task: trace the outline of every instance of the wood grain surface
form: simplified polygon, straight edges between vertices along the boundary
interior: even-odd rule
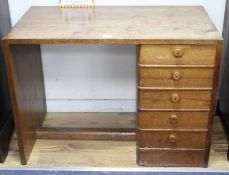
[[[203,166],[203,163],[205,152],[204,150],[187,150],[189,149],[181,150],[177,149],[173,150],[151,149],[138,149],[138,163],[139,165],[148,166],[158,166],[165,167],[163,166],[175,167],[178,165],[182,167],[199,167]],[[171,157],[173,157],[173,161],[171,161]]]
[[[64,113],[66,112],[48,112],[42,125],[42,127],[62,127],[89,128],[129,128],[131,129],[136,128],[136,113],[134,112],[122,112],[118,113],[114,112],[85,112],[86,113],[80,112],[70,112]]]
[[[185,87],[192,88],[211,87],[212,85],[214,70],[213,68],[187,68],[173,67],[175,68],[167,67],[162,68],[154,67],[139,67],[139,86],[146,87],[167,87],[180,88]]]
[[[139,54],[139,62],[140,64],[153,65],[214,65],[215,61],[216,50],[216,46],[214,45],[162,45],[141,45],[139,49],[140,49]],[[181,49],[182,53],[182,55],[178,57],[177,58],[174,54],[176,49]]]
[[[141,128],[137,133],[138,164],[145,166],[184,166],[187,162],[187,166],[196,166],[207,167],[208,163],[213,122],[212,117],[215,110],[215,105],[216,89],[218,80],[219,64],[222,42],[217,40],[217,44],[211,45],[171,45],[167,44],[161,45],[140,45],[138,56],[138,105],[139,110],[138,115],[138,128]],[[159,111],[168,112],[175,111],[194,112],[198,112],[209,109],[208,119],[205,122],[205,127],[202,131],[195,129],[195,124],[191,130],[183,126],[183,129],[175,128],[171,128],[171,125],[177,124],[177,116],[174,114],[170,116],[166,123],[167,128],[162,126],[162,128],[156,127],[151,117],[149,114],[147,119],[141,118],[140,112],[147,111]],[[172,150],[167,153],[159,150],[162,149],[182,149],[178,154],[177,162],[173,161],[173,157],[176,153]],[[196,152],[192,154],[189,150],[184,149],[201,149],[202,154]],[[141,123],[148,127],[144,129],[140,127]],[[157,118],[157,122],[160,124],[161,118]],[[162,124],[166,119],[162,118]],[[182,156],[188,156],[189,153],[189,157],[183,157],[182,163]],[[148,121],[152,126],[146,124]],[[153,148],[157,150],[148,150]],[[138,149],[146,149],[141,151]],[[161,160],[163,162],[158,164]],[[208,122],[207,127],[206,122]]]
[[[153,130],[139,130],[138,133],[138,138],[140,138],[138,145],[139,148],[173,148],[179,149],[177,148],[186,149],[205,149],[206,138],[207,134],[206,129],[205,131],[185,130],[178,130],[180,131],[172,130],[155,130],[151,129]]]
[[[208,125],[208,120],[209,112],[180,112],[176,111],[172,112],[171,111],[163,112],[153,112],[139,111],[138,114],[138,128],[141,129],[175,129],[173,130],[182,129],[207,129]]]
[[[197,91],[187,90],[139,90],[139,106],[140,108],[153,109],[210,109],[211,91],[203,91],[195,90]],[[180,99],[176,102],[172,102],[172,97],[174,95],[178,95]]]
[[[102,113],[96,112],[98,113],[66,113],[51,113],[47,113],[46,118],[42,126],[37,128],[36,134],[36,138],[41,139],[66,139],[89,140],[136,140],[136,113],[118,113],[106,112]],[[69,127],[69,121],[71,121],[71,125]]]
[[[61,127],[54,127],[56,128],[48,127],[41,127],[37,129],[36,134],[36,138],[39,139],[59,139],[70,140],[68,139],[75,140],[73,139],[80,140],[118,140],[129,141],[136,140],[136,130],[135,128],[131,129],[127,128],[81,128]]]
[[[36,139],[35,138],[35,133],[37,126],[41,125],[45,115],[46,111],[46,106],[43,75],[41,58],[40,47],[39,45],[8,45],[4,44],[5,60],[6,60],[8,79],[11,98],[15,125],[18,137],[18,141],[21,159],[21,164],[26,164],[31,152]]]
[[[119,6],[115,7],[108,6],[106,7],[98,7],[91,9],[68,9],[56,7],[32,7],[15,26],[11,32],[5,38],[11,43],[35,43],[39,44],[44,43],[48,44],[59,43],[102,43],[121,44],[119,43],[131,44],[163,42],[162,40],[169,40],[175,42],[171,40],[178,40],[182,43],[196,43],[201,42],[205,43],[209,42],[214,44],[216,40],[221,40],[221,37],[213,23],[211,21],[203,7],[194,6],[186,7],[183,6],[165,7],[160,6],[124,7]]]

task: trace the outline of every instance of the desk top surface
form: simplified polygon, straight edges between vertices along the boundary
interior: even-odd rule
[[[130,7],[128,6],[104,7],[100,6],[93,9],[65,9],[57,7],[31,7],[27,13],[22,18],[13,28],[11,32],[4,38],[11,43],[45,43],[49,44],[56,43],[88,43],[139,44],[149,43],[156,40],[160,41],[165,40],[178,40],[182,41],[187,40],[221,40],[221,36],[214,25],[211,21],[203,7],[197,6],[135,6]]]

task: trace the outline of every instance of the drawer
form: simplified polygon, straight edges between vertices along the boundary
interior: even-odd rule
[[[145,109],[209,109],[210,107],[211,95],[211,91],[209,90],[197,90],[193,91],[189,90],[145,90],[139,89],[138,96],[139,94],[138,104],[140,108]]]
[[[205,151],[203,150],[172,150],[148,149],[138,149],[137,152],[137,161],[138,165],[147,166],[155,166],[174,167],[203,167],[204,165],[204,161]]]
[[[141,148],[170,148],[197,149],[205,149],[206,140],[207,136],[207,132],[205,131],[175,131],[171,130],[171,131],[164,130],[159,131],[155,130],[138,130],[138,147]]]
[[[161,68],[139,67],[139,86],[146,87],[173,87],[177,88],[182,87],[190,87],[188,88],[197,87],[212,87],[213,77],[214,73],[214,69],[212,68]]]
[[[208,126],[208,122],[209,112],[147,112],[139,111],[138,114],[138,128],[143,129],[207,129]]]
[[[215,65],[216,47],[215,45],[142,45],[140,46],[139,55],[139,64],[158,65]]]

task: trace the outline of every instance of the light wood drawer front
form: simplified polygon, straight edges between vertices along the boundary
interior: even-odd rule
[[[194,149],[205,149],[206,140],[207,132],[203,131],[153,131],[147,130],[149,131],[138,130],[138,144],[139,148],[175,148]]]
[[[138,128],[141,129],[207,129],[208,125],[208,122],[209,112],[147,112],[139,111],[138,114]]]
[[[214,70],[213,68],[147,68],[139,67],[139,86],[146,87],[190,87],[188,88],[197,87],[212,87],[212,85]]]
[[[149,166],[175,167],[203,167],[204,165],[204,161],[205,151],[203,150],[167,150],[149,149],[139,149],[137,150],[138,160],[138,165]]]
[[[141,64],[156,65],[214,65],[215,63],[216,47],[213,45],[201,45],[203,46],[197,45],[142,45],[140,46],[139,57],[139,63]]]
[[[211,92],[210,90],[202,91],[197,90],[193,91],[189,90],[160,90],[139,90],[139,107],[143,109],[209,109],[210,107]]]

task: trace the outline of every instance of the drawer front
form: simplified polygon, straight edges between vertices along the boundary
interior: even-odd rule
[[[139,55],[139,63],[141,64],[156,65],[214,65],[215,63],[216,48],[215,45],[162,45],[141,45]]]
[[[146,87],[173,87],[178,88],[187,87],[191,88],[194,87],[212,87],[213,77],[214,73],[214,69],[212,68],[159,68],[139,67],[139,86]]]
[[[140,108],[151,109],[209,109],[210,107],[211,91],[205,90],[207,91],[201,91],[181,90],[177,90],[179,91],[173,90],[139,90],[139,99],[138,104]]]
[[[151,149],[138,149],[137,151],[138,161],[138,165],[147,166],[155,166],[174,167],[203,167],[204,165],[204,159],[205,151],[203,150],[161,150],[155,149],[157,150]]]
[[[139,148],[176,148],[195,149],[205,149],[206,140],[207,134],[207,132],[203,131],[151,131],[153,130],[149,131],[138,130],[138,144]]]
[[[208,122],[209,112],[145,112],[139,111],[138,114],[138,128],[141,129],[207,129],[208,125]]]

